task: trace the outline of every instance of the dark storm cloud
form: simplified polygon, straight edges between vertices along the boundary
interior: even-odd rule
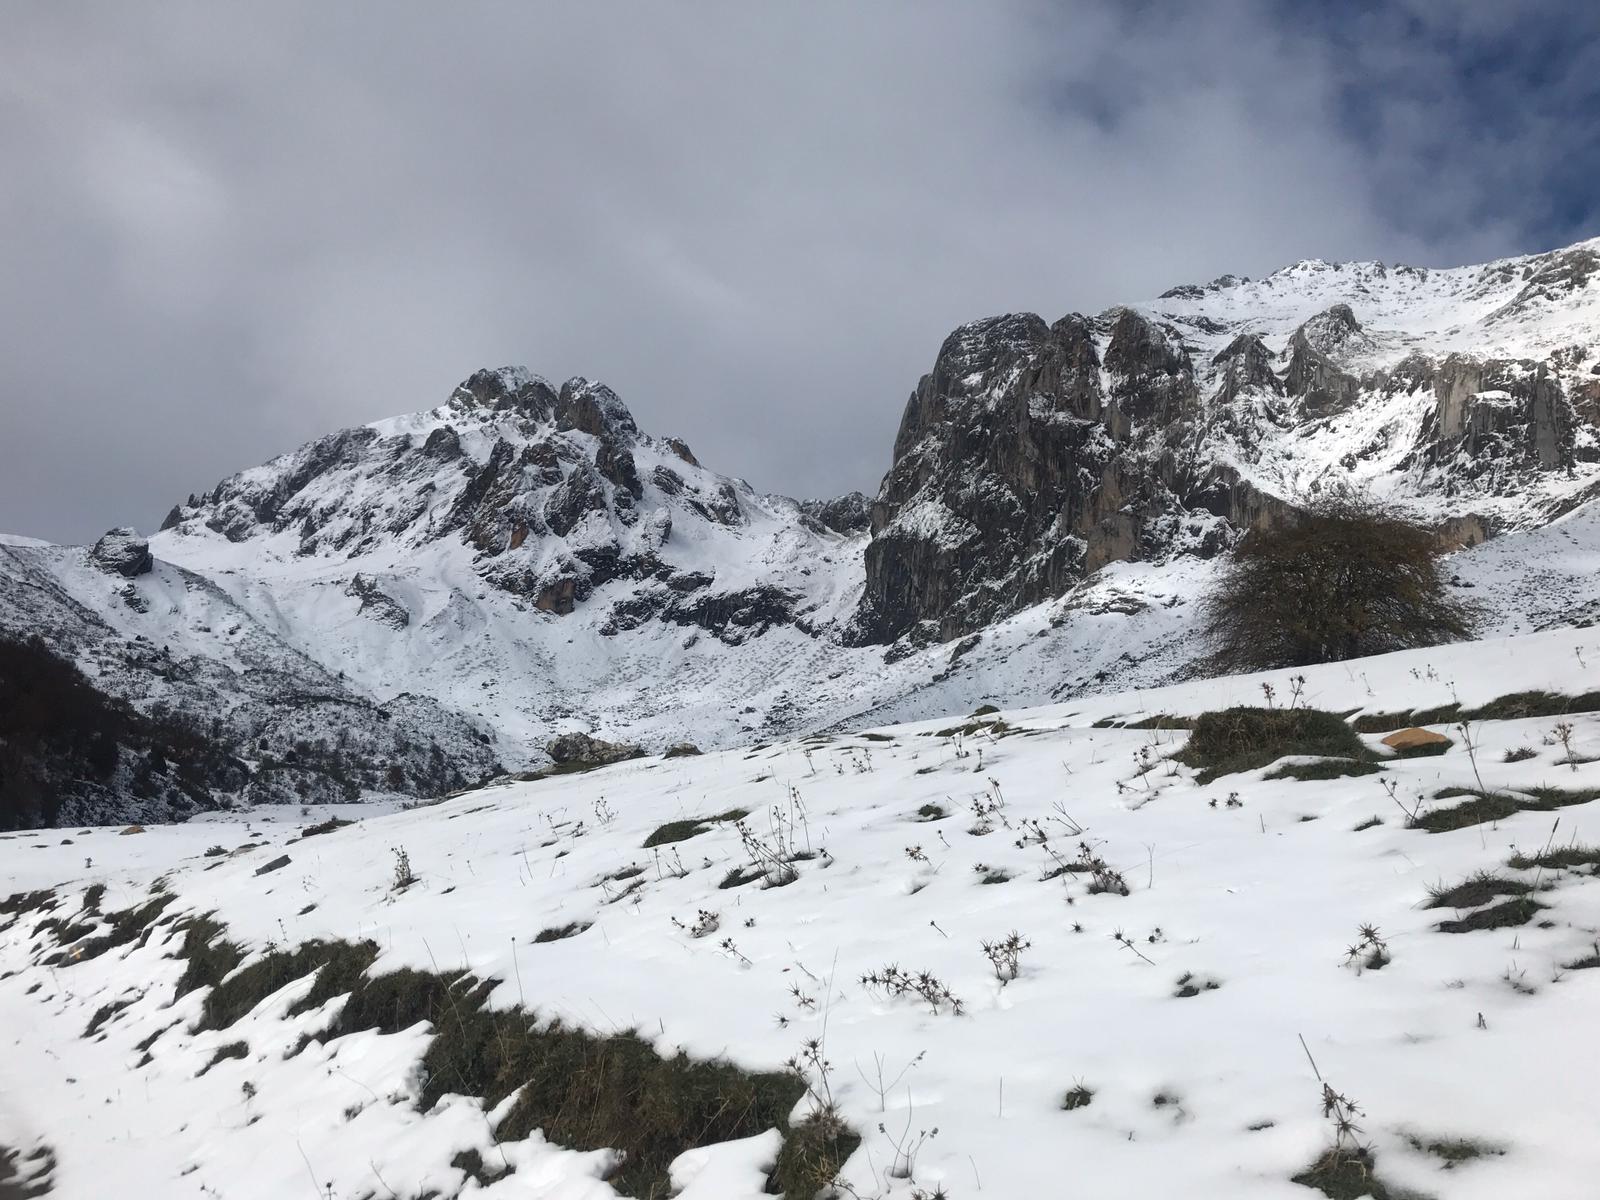
[[[556,379],[580,372],[612,383],[648,430],[685,435],[707,465],[795,495],[875,487],[906,395],[951,326],[997,310],[1090,311],[1227,271],[1257,274],[1308,255],[1449,263],[1544,247],[1591,231],[1571,147],[1596,125],[1572,119],[1595,66],[1572,35],[1545,56],[1520,41],[1506,5],[1352,7],[1349,22],[1307,21],[1302,7],[1255,4],[422,5],[69,4],[13,10],[0,55],[0,530],[80,541],[117,522],[152,526],[175,498],[335,427],[436,404],[475,366],[519,362]],[[1478,62],[1479,87],[1444,82],[1468,58]],[[1520,49],[1506,66],[1492,52],[1510,37]]]

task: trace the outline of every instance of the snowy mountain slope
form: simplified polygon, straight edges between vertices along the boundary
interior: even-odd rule
[[[116,695],[142,707],[166,705],[201,719],[237,711],[237,754],[253,759],[276,694],[325,696],[356,711],[427,709],[393,743],[439,744],[452,779],[541,765],[549,736],[572,728],[659,748],[685,739],[706,748],[776,738],[860,720],[898,720],[1181,679],[1199,656],[1194,604],[1239,532],[1329,494],[1375,495],[1436,528],[1461,582],[1485,601],[1487,634],[1595,618],[1593,496],[1600,481],[1599,241],[1540,255],[1448,271],[1306,261],[1255,282],[1230,277],[1141,304],[1047,323],[1028,314],[980,320],[953,332],[907,406],[889,470],[874,501],[794,502],[703,467],[680,440],[646,434],[614,392],[583,378],[556,387],[520,367],[476,372],[440,406],[334,434],[186,498],[149,540],[148,570],[128,532],[87,553],[9,538],[0,547],[0,631],[43,634]],[[263,797],[327,799],[344,785],[326,770],[299,788],[257,789]],[[326,710],[299,715],[275,752],[328,728]]]
[[[823,527],[788,499],[758,495],[746,485],[702,469],[682,443],[641,435],[618,399],[603,387],[572,380],[558,392],[526,372],[508,369],[475,375],[442,408],[341,434],[229,481],[176,513],[152,544],[157,556],[209,571],[238,604],[301,650],[381,693],[421,689],[536,744],[567,722],[629,728],[651,741],[697,727],[703,740],[720,740],[755,727],[732,706],[786,687],[797,664],[821,653],[811,629],[834,622],[854,602],[848,571],[833,569],[850,558],[858,540]],[[669,674],[675,680],[671,696],[650,697]]]
[[[0,544],[0,632],[19,639],[39,635],[78,666],[94,685],[145,713],[191,729],[251,763],[251,778],[241,787],[219,781],[214,800],[259,803],[345,801],[366,794],[433,795],[480,780],[500,770],[493,727],[471,721],[424,694],[391,693],[378,700],[292,647],[231,600],[211,579],[158,560],[132,579],[104,572],[84,548]],[[119,813],[112,801],[86,794],[72,817],[114,819]],[[522,755],[514,743],[507,757]]]
[[[1600,275],[1600,238],[1557,251],[1448,270],[1306,260],[1257,281],[1219,281],[1203,288],[1176,288],[1141,310],[1176,327],[1190,352],[1214,380],[1226,374],[1229,347],[1239,336],[1257,339],[1294,373],[1328,372],[1320,390],[1355,384],[1354,396],[1292,442],[1251,454],[1251,447],[1235,447],[1233,460],[1265,485],[1291,497],[1338,481],[1402,503],[1420,517],[1437,521],[1463,512],[1463,503],[1438,486],[1463,472],[1443,454],[1417,456],[1427,442],[1459,440],[1475,420],[1487,427],[1501,423],[1487,409],[1509,410],[1500,420],[1515,420],[1521,400],[1551,427],[1534,433],[1540,467],[1533,495],[1496,488],[1493,479],[1475,481],[1472,512],[1503,527],[1531,524],[1595,491],[1600,461]]]
[[[210,912],[256,955],[317,938],[373,938],[380,954],[371,971],[466,969],[501,982],[489,996],[600,1033],[634,1027],[659,1049],[774,1069],[815,1037],[832,1065],[824,1090],[864,1140],[843,1171],[860,1196],[1059,1196],[1064,1170],[1086,1195],[1289,1200],[1317,1194],[1291,1182],[1331,1145],[1316,1072],[1358,1101],[1376,1176],[1395,1192],[1457,1199],[1589,1196],[1597,1160],[1588,1117],[1600,1100],[1600,1048],[1589,1021],[1600,973],[1587,967],[1600,926],[1600,888],[1587,866],[1508,867],[1513,852],[1593,843],[1600,761],[1563,764],[1552,718],[1479,722],[1441,756],[1382,761],[1382,774],[1301,782],[1253,770],[1204,785],[1168,757],[1187,735],[1095,726],[1142,714],[1186,714],[1290,691],[1288,671],[1001,713],[1002,725],[960,733],[931,723],[689,758],[630,762],[580,776],[506,785],[296,840],[292,826],[195,823],[121,838],[112,830],[0,837],[0,865],[15,889],[57,888],[60,909],[0,918],[0,1146],[53,1153],[53,1197],[99,1197],[110,1179],[133,1195],[388,1195],[606,1197],[611,1154],[553,1148],[538,1136],[495,1144],[496,1114],[463,1096],[417,1111],[430,1026],[298,1043],[337,1016],[337,996],[290,1016],[313,981],[289,979],[234,1024],[195,1034],[207,990],[172,998],[186,966],[178,918]],[[1564,628],[1305,670],[1304,700],[1322,708],[1388,711],[1446,703],[1482,704],[1513,690],[1592,691],[1600,634]],[[106,915],[166,894],[174,899],[148,936],[71,965],[40,965],[63,947],[47,916],[107,922],[77,911],[92,884]],[[755,1200],[778,1146],[776,1133],[685,1157],[675,1174],[692,1200]],[[661,824],[747,808],[752,837],[812,851],[785,886],[718,886],[750,862],[736,828],[718,821],[654,852],[642,845]],[[1401,810],[1444,811],[1481,780],[1490,789],[1566,788],[1559,804],[1437,834],[1406,826]],[[1492,928],[1492,895],[1430,909],[1430,893],[1488,870],[1537,897],[1525,924]],[[890,964],[935,975],[963,1004],[959,1014],[863,982]],[[1083,845],[1126,885],[1095,892],[1088,872],[1052,872]],[[1001,979],[980,948],[1015,931],[1025,940],[1014,979]],[[1361,924],[1375,924],[1389,960],[1378,969],[1346,961]],[[1572,716],[1574,755],[1600,760],[1600,717]],[[485,1186],[466,1179],[464,1151],[516,1171]],[[394,850],[407,849],[418,882],[394,887]],[[572,925],[578,933],[540,942],[539,932]]]

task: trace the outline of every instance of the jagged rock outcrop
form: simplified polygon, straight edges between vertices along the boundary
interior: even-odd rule
[[[377,581],[358,572],[346,588],[346,593],[360,600],[359,613],[395,630],[405,628],[410,622],[410,613],[401,603],[383,591]]]
[[[1154,548],[1146,542],[1158,519],[1177,508],[1172,489],[1188,476],[1172,447],[1181,442],[1180,429],[1196,417],[1198,393],[1190,357],[1171,333],[1127,308],[1096,322],[1075,314],[1050,325],[1031,313],[972,323],[951,336],[909,402],[896,443],[897,456],[873,506],[872,540],[866,551],[866,591],[852,636],[867,642],[958,637],[1010,612],[1060,594],[1100,566]],[[1212,551],[1220,545],[1207,511],[1162,531],[1165,540],[1188,538]],[[1208,477],[1206,500],[1233,495]],[[1240,349],[1248,373],[1249,346]],[[1096,340],[1106,343],[1103,361]]]
[[[1154,305],[1047,323],[1031,313],[972,322],[950,336],[905,409],[890,468],[873,503],[864,595],[849,637],[870,642],[956,638],[1069,588],[1109,562],[1222,550],[1245,529],[1272,523],[1323,497],[1380,490],[1438,530],[1442,545],[1470,544],[1502,528],[1548,519],[1600,491],[1588,465],[1600,461],[1600,384],[1594,383],[1596,338],[1573,298],[1600,276],[1600,253],[1593,244],[1534,258],[1449,272],[1308,260],[1257,282],[1235,277],[1171,289]],[[1428,346],[1462,341],[1464,323],[1482,326],[1482,353],[1429,353]],[[1368,303],[1384,314],[1419,312],[1404,329],[1387,329],[1360,316]],[[1544,357],[1498,351],[1538,346]],[[1516,295],[1495,309],[1487,301],[1514,290]],[[1409,479],[1397,492],[1388,481],[1402,471]]]
[[[101,570],[130,579],[150,573],[153,563],[148,541],[140,537],[133,527],[119,527],[109,531],[100,538],[90,550],[90,561]]]
[[[1354,404],[1361,388],[1360,380],[1340,369],[1334,358],[1368,344],[1349,305],[1337,304],[1305,322],[1291,337],[1287,351],[1289,362],[1283,382],[1284,391],[1300,400],[1302,413],[1310,417],[1320,417],[1344,411]]]
[[[842,533],[853,533],[867,530],[871,523],[871,500],[860,491],[853,491],[842,496],[829,500],[806,500],[801,502],[801,510],[809,517],[825,528]]]
[[[646,753],[639,745],[611,742],[580,732],[570,732],[559,735],[548,743],[546,749],[552,761],[561,766],[599,766],[641,757]]]

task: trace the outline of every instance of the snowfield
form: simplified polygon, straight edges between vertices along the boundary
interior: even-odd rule
[[[832,1069],[812,1071],[794,1121],[829,1094],[862,1140],[841,1178],[860,1197],[1192,1197],[1198,1200],[1293,1200],[1318,1194],[1292,1181],[1333,1144],[1317,1073],[1360,1105],[1360,1136],[1392,1196],[1592,1198],[1600,1154],[1592,1125],[1600,1104],[1600,971],[1564,965],[1599,959],[1600,889],[1591,865],[1509,868],[1511,855],[1600,841],[1600,815],[1581,789],[1600,789],[1600,715],[1572,715],[1567,747],[1553,740],[1559,717],[1474,722],[1442,756],[1383,760],[1379,773],[1299,782],[1255,769],[1206,783],[1173,760],[1187,733],[1104,724],[1254,703],[1294,704],[1296,672],[1278,672],[679,758],[643,759],[576,775],[496,786],[409,811],[346,810],[354,823],[304,838],[298,821],[215,820],[127,833],[103,827],[0,837],[1,891],[54,889],[57,908],[0,913],[0,1146],[53,1197],[536,1197],[565,1200],[608,1198],[616,1154],[494,1137],[505,1108],[454,1094],[419,1112],[430,1026],[306,1041],[337,1016],[340,996],[292,1014],[314,979],[290,981],[229,1027],[195,1032],[209,988],[177,994],[183,918],[211,913],[253,956],[317,939],[372,939],[379,955],[368,972],[462,970],[497,981],[490,1007],[525,1006],[599,1034],[634,1029],[658,1049],[774,1071],[815,1038]],[[1590,692],[1600,677],[1600,630],[1563,628],[1305,670],[1300,703],[1341,713],[1482,704],[1515,691]],[[682,1154],[671,1175],[689,1200],[754,1200],[782,1141],[774,1131]],[[1434,834],[1407,821],[1463,802],[1437,792],[1480,787],[1525,798],[1534,786],[1576,791],[1553,805]],[[1485,871],[1534,890],[1526,924],[1446,933],[1440,922],[1475,923],[1506,895],[1429,908],[1430,893]],[[105,932],[107,916],[170,896],[147,936],[73,963],[49,918]],[[889,967],[928,973],[949,991],[930,1004],[862,980]],[[1346,952],[1369,923],[1388,949],[1378,970]],[[1023,943],[1012,970],[981,949],[1016,932]],[[499,1174],[484,1184],[451,1163],[473,1150]],[[669,821],[682,839],[644,847]],[[400,851],[417,878],[396,886]]]

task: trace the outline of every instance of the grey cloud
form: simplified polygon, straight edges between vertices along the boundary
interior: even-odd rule
[[[1117,4],[510,5],[102,4],[40,6],[10,14],[0,71],[0,529],[81,542],[114,523],[152,525],[178,496],[339,426],[436,404],[475,366],[516,362],[555,378],[582,373],[608,381],[651,431],[684,435],[705,463],[790,495],[875,487],[906,395],[954,324],[999,310],[1090,311],[1227,271],[1257,274],[1306,255],[1452,262],[1519,250],[1528,230],[1507,219],[1451,223],[1449,206],[1421,233],[1369,181],[1387,146],[1365,145],[1340,123],[1335,101],[1350,66],[1255,3],[1149,8]],[[1397,154],[1409,125],[1443,118],[1422,103],[1395,114]]]

